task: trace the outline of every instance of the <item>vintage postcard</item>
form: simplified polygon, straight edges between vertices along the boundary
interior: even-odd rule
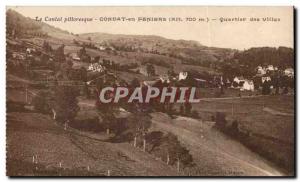
[[[131,177],[196,176],[200,177],[239,176],[282,176],[291,177],[295,176],[295,78],[294,34],[294,7],[264,7],[172,6],[117,7],[27,6],[6,7],[6,162],[6,176],[104,176],[108,177],[127,176]]]

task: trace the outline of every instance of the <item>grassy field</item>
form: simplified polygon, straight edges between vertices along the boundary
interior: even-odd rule
[[[198,104],[193,105],[193,109],[197,110],[203,118],[201,119],[210,120],[212,115],[213,117],[216,112],[222,112],[226,113],[228,120],[236,120],[240,123],[243,128],[251,131],[257,133],[263,134],[274,137],[279,138],[285,141],[290,142],[294,141],[294,100],[293,96],[261,96],[259,97],[248,98],[226,99],[216,99],[207,101],[203,100]],[[264,110],[264,108],[270,108],[275,111],[280,111],[289,115],[280,115],[271,113]]]
[[[57,124],[47,116],[36,113],[31,113],[11,112],[7,114],[7,175],[11,176],[16,175],[57,175],[58,173],[63,176],[74,175],[107,175],[109,169],[111,176],[129,176],[133,175],[140,176],[145,176],[178,175],[175,169],[158,160],[156,160],[150,155],[135,149],[127,143],[119,145],[105,142],[78,134],[73,132],[64,131],[62,127]],[[37,156],[38,164],[32,164],[33,156]],[[35,166],[38,166],[39,170],[35,170]]]
[[[282,175],[282,173],[272,164],[248,149],[237,141],[231,139],[213,127],[215,123],[196,120],[188,117],[177,117],[172,119],[168,115],[161,113],[154,113],[152,114],[153,129],[160,130],[166,132],[171,132],[178,136],[179,140],[190,150],[196,164],[194,168],[186,172],[192,175],[210,175],[225,176],[229,175],[244,176],[255,176],[260,175],[264,176],[275,175]]]
[[[230,123],[235,120],[238,122],[240,131],[250,134],[250,136],[247,141],[243,141],[250,149],[260,154],[281,167],[287,169],[288,172],[292,172],[294,164],[294,143],[295,139],[294,126],[294,96],[259,96],[261,97],[226,99],[217,99],[202,101],[200,103],[193,106],[194,110],[198,111],[202,120],[211,121],[213,116],[215,116],[216,112],[222,112],[226,114],[226,120]]]
[[[249,98],[241,98],[234,96],[236,94],[226,92],[228,98],[202,98],[199,104],[194,104],[193,109],[199,112],[200,119],[193,119],[185,117],[172,118],[162,113],[153,113],[153,129],[176,134],[184,145],[191,151],[196,163],[196,167],[179,175],[272,175],[292,174],[294,145],[294,96],[257,96]],[[174,169],[152,156],[135,149],[127,143],[119,143],[115,144],[92,139],[64,132],[50,117],[29,111],[17,111],[7,113],[8,169],[8,174],[26,174],[14,165],[18,163],[24,163],[24,166],[31,166],[32,155],[45,155],[39,164],[40,171],[33,170],[28,174],[45,175],[45,170],[54,175],[59,171],[58,162],[62,160],[66,170],[58,174],[67,175],[76,171],[76,174],[94,174],[105,175],[108,170],[116,171],[111,175],[178,175]],[[242,131],[248,131],[253,134],[245,146],[238,141],[227,136],[213,127],[212,117],[218,112],[225,112],[227,121],[237,120]],[[25,104],[25,85],[31,82],[8,74],[7,100]],[[79,116],[88,114],[94,110],[95,101],[86,99],[78,98],[81,110]],[[96,138],[106,138],[100,133],[95,133]],[[93,170],[86,172],[87,165]],[[276,166],[289,170],[278,170]],[[261,149],[260,151],[253,150],[253,147]],[[28,89],[34,93],[39,90]],[[160,173],[167,168],[167,173]],[[230,94],[235,97],[230,99]],[[32,95],[29,95],[29,103]],[[135,171],[136,165],[139,169]],[[209,89],[204,91],[209,93]],[[132,160],[137,162],[132,164]]]

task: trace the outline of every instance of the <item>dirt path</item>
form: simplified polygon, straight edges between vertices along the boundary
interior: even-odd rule
[[[268,107],[264,107],[263,110],[264,111],[269,113],[273,115],[289,116],[294,116],[294,114],[288,113],[277,111],[273,109]]]

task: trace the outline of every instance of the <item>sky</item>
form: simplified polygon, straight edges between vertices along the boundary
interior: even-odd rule
[[[98,32],[116,34],[145,35],[156,35],[172,39],[194,40],[205,46],[237,49],[241,50],[253,47],[278,47],[280,46],[293,47],[293,28],[293,7],[235,7],[193,6],[175,6],[171,7],[163,6],[156,6],[149,7],[145,6],[135,7],[69,7],[65,6],[57,7],[40,7],[36,6],[32,7],[28,6],[24,7],[7,7],[15,10],[25,16],[33,18],[40,17],[44,22],[67,31],[75,33],[83,33]],[[129,18],[148,17],[162,17],[168,19],[171,17],[178,17],[184,21],[176,22],[128,22],[115,22],[99,21],[99,17],[125,17]],[[46,21],[45,17],[61,17],[64,19],[66,17],[94,18],[94,21],[85,23],[80,22]],[[246,18],[246,21],[219,21],[222,19],[232,19],[234,18]],[[186,17],[195,17],[197,21],[186,21]],[[280,21],[262,21],[267,18]],[[250,21],[251,18],[259,19],[261,21]],[[206,21],[198,21],[200,19]]]

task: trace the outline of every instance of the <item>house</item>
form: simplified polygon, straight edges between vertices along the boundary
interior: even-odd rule
[[[12,52],[12,56],[14,59],[21,60],[25,60],[26,58],[22,53],[14,52],[13,54]]]
[[[249,91],[254,91],[254,84],[252,80],[245,80],[242,87],[239,89],[242,91],[246,90]]]
[[[208,83],[209,85],[210,83],[208,80],[207,76],[203,74],[196,71],[191,71],[191,70],[189,71],[184,71],[179,73],[178,78],[179,81],[189,81],[186,83],[193,85],[193,86],[202,87],[208,87]]]
[[[294,77],[294,69],[292,68],[288,68],[284,70],[284,75],[288,76],[289,77]]]
[[[270,72],[278,70],[278,67],[276,67],[272,65],[269,65],[265,67],[259,66],[256,68],[257,72],[257,75],[262,75],[260,76],[267,74],[267,72]]]
[[[141,66],[139,69],[139,73],[145,76],[148,76],[148,74],[147,70],[145,66]]]
[[[254,91],[254,82],[251,80],[244,79],[243,77],[235,77],[233,80],[234,83],[235,81],[236,85],[233,84],[233,85],[235,88],[239,88],[242,91],[246,90],[250,91]]]
[[[103,72],[105,69],[105,67],[104,67],[98,63],[92,63],[94,64],[90,64],[88,68],[88,71],[97,72]]]
[[[161,80],[151,80],[149,81],[143,81],[143,83],[142,83],[144,86],[153,87],[156,83],[160,81]]]
[[[242,82],[245,82],[245,79],[244,78],[240,76],[241,77],[235,77],[233,80],[233,82],[237,82],[235,83],[239,84]]]
[[[80,61],[80,58],[77,53],[71,53],[70,56],[70,58],[76,61]]]
[[[178,80],[185,80],[187,78],[188,74],[188,72],[181,72],[180,71]]]
[[[274,71],[275,69],[273,65],[268,65],[266,69],[268,71]]]
[[[96,45],[96,48],[101,51],[107,50],[106,49],[106,47],[101,45]]]
[[[260,75],[265,75],[266,73],[266,69],[261,66],[259,66],[255,69],[257,70],[257,74]]]
[[[115,51],[115,48],[111,46],[109,46],[108,49],[114,51]]]
[[[27,48],[26,51],[27,54],[31,54],[37,51],[33,48]]]
[[[160,80],[163,82],[170,83],[170,79],[169,79],[168,75],[162,75],[161,77],[160,75]]]
[[[206,87],[207,83],[207,81],[203,79],[195,78],[194,78],[197,83],[197,86],[202,87]]]
[[[262,76],[261,79],[262,79],[262,83],[264,83],[266,81],[271,81],[271,80],[270,76]]]

